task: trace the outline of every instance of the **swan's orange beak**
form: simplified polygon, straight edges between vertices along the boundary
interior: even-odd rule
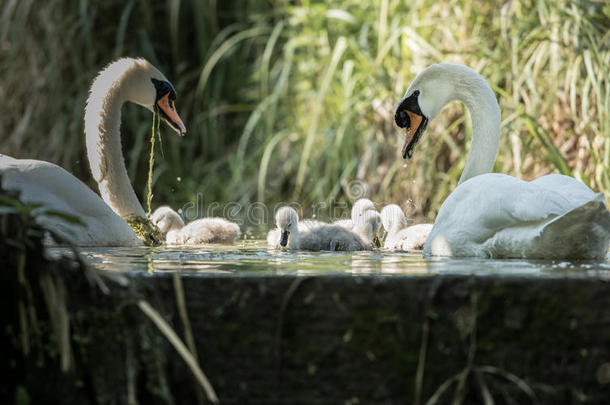
[[[411,95],[401,100],[396,110],[395,117],[395,121],[398,127],[406,129],[406,136],[404,144],[402,148],[402,155],[404,159],[410,159],[412,156],[414,148],[426,127],[428,121],[427,117],[423,114],[419,105],[418,98],[420,94],[420,90],[416,89]]]
[[[409,124],[406,128],[406,134],[405,141],[403,145],[402,152],[403,158],[411,157],[410,154],[412,148],[411,144],[415,135],[420,127],[423,120],[423,117],[420,115],[412,112],[408,110],[404,111],[406,112],[409,118]]]
[[[175,108],[174,101],[169,99],[170,92],[168,92],[156,102],[159,112],[164,121],[177,132],[181,135],[186,134],[186,128],[183,122],[177,112]]]

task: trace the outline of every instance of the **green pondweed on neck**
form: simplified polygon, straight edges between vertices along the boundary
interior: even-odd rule
[[[149,167],[147,185],[147,219],[150,219],[151,211],[151,204],[153,195],[152,192],[152,182],[154,162],[154,154],[156,134],[155,133],[159,129],[160,116],[155,111],[153,114],[153,119],[151,133],[151,146],[149,160]]]
[[[142,239],[145,244],[151,246],[156,246],[160,245],[163,239],[161,232],[155,225],[150,222],[152,197],[153,197],[152,188],[154,161],[155,142],[157,135],[159,138],[159,142],[161,145],[160,124],[161,119],[155,110],[153,113],[153,120],[151,134],[151,146],[149,160],[149,167],[147,185],[147,194],[146,198],[147,206],[147,211],[146,218],[135,216],[128,217],[126,220],[139,238]]]
[[[159,149],[161,153],[161,155],[163,159],[165,158],[164,153],[163,146],[160,129],[160,116],[159,116],[156,122],[156,132],[159,143]]]
[[[151,246],[157,246],[161,244],[164,239],[161,232],[149,219],[134,215],[133,215],[126,218],[125,219],[134,232],[146,245]]]

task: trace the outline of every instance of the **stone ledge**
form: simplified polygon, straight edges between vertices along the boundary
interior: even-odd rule
[[[465,403],[482,402],[482,391],[487,389],[497,402],[530,403],[529,387],[540,402],[575,402],[602,403],[610,397],[610,283],[597,279],[445,276],[423,277],[352,276],[280,277],[205,277],[182,275],[189,316],[202,366],[216,389],[222,403],[414,403],[417,370],[422,376],[420,402],[424,403],[447,380],[466,369],[470,370],[463,389]],[[177,330],[182,330],[174,301],[172,276],[160,273],[153,276],[132,277],[138,289],[173,322]],[[448,403],[459,385],[457,379],[438,403]],[[188,398],[190,384],[176,390],[177,397]]]

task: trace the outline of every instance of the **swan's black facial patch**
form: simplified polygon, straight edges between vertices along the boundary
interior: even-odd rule
[[[175,90],[172,84],[168,81],[155,79],[156,78],[151,78],[151,81],[155,87],[156,92],[156,96],[155,103],[164,96],[169,93],[169,100],[175,100],[177,95]]]
[[[161,118],[177,132],[182,135],[186,132],[186,128],[183,123],[176,110],[174,103],[176,97],[176,93],[172,85],[167,81],[150,78],[155,87],[156,93],[156,98],[154,106],[155,112],[159,114]]]
[[[407,128],[410,124],[409,118],[406,112],[409,111],[413,113],[417,114],[423,117],[424,115],[421,110],[418,102],[419,90],[415,90],[409,97],[402,99],[396,109],[395,116],[395,121],[397,125],[401,128]]]
[[[403,159],[411,158],[415,147],[427,125],[428,119],[423,115],[418,102],[419,90],[415,90],[411,95],[400,101],[395,113],[395,121],[398,126],[406,129],[406,138],[402,150]]]

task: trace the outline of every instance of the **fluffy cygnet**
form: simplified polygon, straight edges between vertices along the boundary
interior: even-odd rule
[[[383,208],[381,212],[381,219],[383,226],[387,233],[384,245],[384,249],[413,250],[421,250],[434,224],[420,224],[407,227],[407,220],[405,214],[398,205],[392,204]]]
[[[213,243],[232,243],[241,236],[240,227],[235,223],[226,220],[222,218],[204,218],[195,220],[186,225],[180,216],[174,210],[167,206],[161,206],[151,215],[151,220],[160,230],[165,236],[167,244],[180,245],[191,245]]]
[[[304,220],[298,222],[298,228],[300,233],[306,232],[310,230],[322,226],[329,225],[323,222],[315,220]],[[281,234],[280,229],[276,227],[268,232],[267,236],[267,240],[268,246],[273,247],[278,247],[280,242]]]
[[[337,225],[345,228],[349,230],[353,229],[355,223],[363,216],[365,212],[371,210],[376,212],[374,204],[370,199],[362,198],[357,200],[353,206],[351,212],[351,219],[333,221],[333,225]]]
[[[288,247],[292,250],[331,251],[346,251],[369,250],[374,248],[374,239],[380,227],[380,219],[379,214],[368,216],[354,231],[350,231],[340,226],[334,225],[326,225],[318,226],[302,232],[299,226],[298,216],[295,210],[290,207],[282,207],[276,213],[275,217],[277,228],[280,233],[279,245],[282,247]]]

